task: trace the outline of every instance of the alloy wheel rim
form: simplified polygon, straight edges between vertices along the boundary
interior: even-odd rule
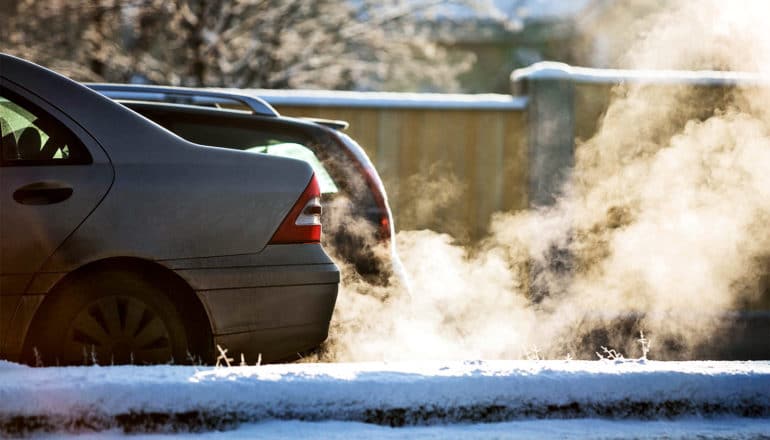
[[[69,325],[63,350],[67,363],[99,364],[104,365],[123,364],[167,363],[172,360],[173,355],[168,328],[159,315],[145,303],[135,298],[124,296],[107,296],[93,301],[84,306]]]

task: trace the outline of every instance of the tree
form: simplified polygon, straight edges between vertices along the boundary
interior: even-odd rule
[[[5,5],[6,30],[0,37],[3,50],[53,68],[78,80],[124,82],[140,78],[156,83],[192,86],[355,89],[362,90],[453,90],[457,88],[457,76],[471,66],[472,58],[469,54],[452,55],[429,37],[430,28],[424,26],[425,20],[449,2],[432,0],[106,0],[22,0],[14,6]],[[477,0],[456,1],[476,9],[486,7]]]

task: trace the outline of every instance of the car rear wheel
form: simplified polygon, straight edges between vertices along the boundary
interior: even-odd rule
[[[43,305],[32,329],[25,356],[29,363],[47,365],[73,365],[154,364],[186,361],[188,342],[182,318],[164,291],[136,274],[111,271],[97,274],[65,286]]]

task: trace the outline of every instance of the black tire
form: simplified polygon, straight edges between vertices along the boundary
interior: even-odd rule
[[[109,270],[90,275],[64,285],[43,303],[31,327],[24,352],[24,359],[32,365],[52,366],[59,365],[98,365],[183,363],[187,361],[188,342],[183,319],[165,292],[140,275],[114,270]]]

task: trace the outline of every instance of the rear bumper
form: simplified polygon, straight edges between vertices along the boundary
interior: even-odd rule
[[[273,361],[287,358],[301,351],[316,347],[326,339],[337,294],[337,283],[333,284],[318,284],[262,287],[201,291],[199,295],[209,314],[213,329],[215,342],[237,356],[243,353],[248,362],[255,362],[260,354],[265,361]]]
[[[208,314],[215,343],[228,349],[228,354],[238,359],[242,353],[248,363],[255,363],[259,356],[266,362],[289,358],[302,351],[316,347],[326,339],[338,291],[339,270],[319,245],[271,245],[259,254],[189,260],[178,260],[164,262],[189,283],[197,293]]]

